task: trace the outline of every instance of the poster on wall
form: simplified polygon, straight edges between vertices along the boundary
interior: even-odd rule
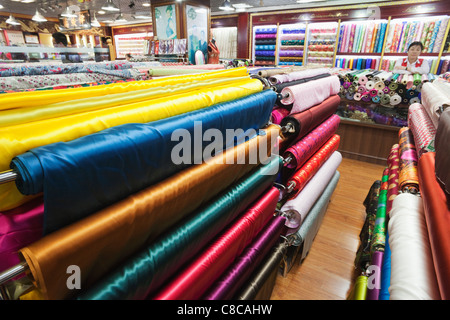
[[[170,4],[172,5],[168,5],[155,7],[156,30],[156,34],[159,40],[164,40],[177,38],[176,13],[176,9],[174,4]]]
[[[199,64],[206,63],[207,56],[208,26],[208,13],[207,9],[190,5],[186,5],[186,23],[188,44],[189,62],[192,64],[196,64],[196,58],[195,60],[196,53],[199,49],[203,53],[204,61],[198,61]]]

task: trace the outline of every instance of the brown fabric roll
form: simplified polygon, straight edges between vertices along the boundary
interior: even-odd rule
[[[28,264],[36,286],[46,299],[56,300],[69,298],[78,293],[77,290],[69,290],[66,283],[71,274],[66,271],[71,264],[79,267],[81,278],[81,290],[88,287],[128,256],[166,231],[170,227],[217,195],[260,164],[261,159],[253,160],[261,147],[270,156],[272,149],[272,136],[279,136],[279,126],[272,125],[265,129],[267,135],[260,135],[217,156],[216,161],[208,161],[200,165],[195,165],[161,182],[147,188],[82,220],[57,231],[20,250],[22,257]],[[243,155],[246,161],[241,161]],[[234,163],[230,163],[234,156]]]

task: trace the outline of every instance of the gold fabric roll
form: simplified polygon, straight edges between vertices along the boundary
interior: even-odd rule
[[[104,96],[92,97],[39,106],[23,108],[18,108],[0,111],[0,127],[8,126],[58,117],[113,107],[128,104],[151,100],[170,95],[189,92],[195,90],[200,90],[206,87],[210,88],[241,80],[250,79],[248,75],[244,77],[224,78],[202,80],[177,84],[122,93],[109,94],[106,100]]]
[[[65,101],[102,96],[107,96],[110,94],[121,93],[145,89],[190,82],[217,78],[238,77],[248,75],[248,71],[245,67],[208,72],[192,75],[187,75],[172,77],[167,77],[142,81],[135,81],[124,83],[118,83],[93,87],[88,87],[64,89],[48,91],[19,92],[4,94],[0,96],[0,110],[4,110],[8,109],[33,107],[55,103]]]
[[[150,243],[176,223],[223,191],[259,165],[261,160],[258,156],[257,161],[249,161],[256,154],[263,152],[267,157],[271,154],[273,146],[272,140],[276,141],[280,131],[280,126],[271,125],[265,129],[266,134],[255,137],[217,156],[214,160],[190,167],[170,177],[86,218],[55,232],[20,250],[21,258],[27,261],[36,287],[46,299],[68,299],[75,293],[67,288],[66,282],[69,276],[66,269],[72,265],[79,266],[81,273],[81,289],[86,289],[115,266],[146,243]],[[243,156],[246,161],[239,161]],[[234,159],[233,165],[229,159]]]
[[[128,123],[145,123],[170,117],[240,98],[263,90],[262,82],[254,78],[246,80],[236,81],[223,85],[210,88],[206,87],[200,90],[166,96],[161,98],[97,110],[84,113],[65,116],[0,128],[0,171],[7,170],[13,157],[21,154],[33,148],[61,141],[68,141],[106,129],[111,127]],[[0,185],[0,210],[5,211],[16,207],[33,198],[32,196],[24,196],[18,191],[14,182]]]

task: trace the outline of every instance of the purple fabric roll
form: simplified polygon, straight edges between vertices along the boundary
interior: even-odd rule
[[[221,277],[208,291],[202,299],[205,300],[231,300],[237,290],[239,290],[251,274],[259,265],[266,255],[276,243],[285,229],[285,224],[286,218],[279,216],[274,217],[258,235],[254,242],[249,246],[246,249],[240,257],[227,270]]]
[[[255,34],[255,39],[276,39],[276,33],[274,34]]]
[[[380,251],[376,251],[372,254],[372,258],[371,265],[378,267],[369,275],[369,279],[374,279],[374,281],[371,281],[371,285],[369,287],[368,285],[366,300],[379,300],[379,295],[381,284],[381,276],[384,252]]]
[[[279,52],[279,56],[282,57],[302,57],[303,55],[303,50],[280,50]]]

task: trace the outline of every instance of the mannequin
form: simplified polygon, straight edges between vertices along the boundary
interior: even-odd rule
[[[219,56],[220,52],[216,44],[216,42],[213,35],[212,36],[212,32],[210,38],[208,45],[208,64],[219,64]]]

